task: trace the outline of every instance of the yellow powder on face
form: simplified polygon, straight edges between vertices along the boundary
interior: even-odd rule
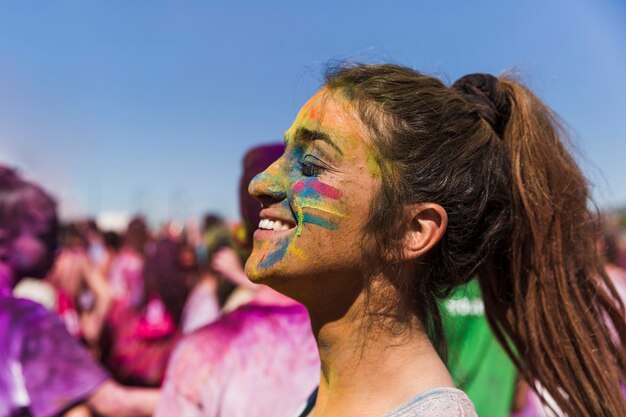
[[[366,164],[371,176],[376,179],[380,178],[381,174],[381,170],[379,165],[375,158],[374,153],[370,152],[366,161]]]
[[[296,235],[297,237],[301,236],[302,232],[302,228],[304,219],[304,216],[301,205],[297,205],[296,209],[297,223],[297,228]]]
[[[287,250],[287,252],[292,254],[301,259],[302,260],[307,260],[307,257],[305,253],[299,249],[297,248],[292,244],[290,244]]]
[[[324,202],[319,201],[315,199],[309,198],[304,198],[302,199],[298,199],[297,203],[300,210],[303,208],[311,208],[340,217],[345,217],[348,216],[344,213],[327,206]]]

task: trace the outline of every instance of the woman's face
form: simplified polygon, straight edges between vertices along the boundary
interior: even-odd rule
[[[281,285],[286,280],[357,272],[363,266],[361,248],[364,226],[367,221],[372,200],[380,184],[380,172],[367,137],[365,127],[340,93],[322,89],[303,106],[293,124],[285,134],[286,150],[278,160],[251,181],[248,191],[262,203],[261,221],[254,235],[253,251],[246,264],[246,273],[253,282]]]

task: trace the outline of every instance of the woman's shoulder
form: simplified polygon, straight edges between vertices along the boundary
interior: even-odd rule
[[[461,390],[454,388],[436,388],[422,393],[408,401],[391,412],[384,415],[383,417],[477,417],[475,409],[469,397]]]
[[[461,390],[454,388],[436,388],[422,393],[413,398],[381,417],[478,417],[471,401],[467,395]],[[308,417],[312,410],[317,396],[317,388],[309,398],[306,404],[299,413],[297,417]]]

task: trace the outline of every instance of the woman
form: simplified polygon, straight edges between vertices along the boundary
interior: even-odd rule
[[[160,386],[171,353],[181,334],[181,324],[183,309],[192,285],[197,279],[197,267],[194,257],[189,263],[186,246],[170,237],[163,237],[155,242],[148,252],[142,279],[144,283],[140,305],[134,309],[123,303],[116,303],[109,316],[113,342],[107,363],[118,380],[131,385],[148,386]]]
[[[145,261],[145,251],[150,239],[149,230],[143,218],[139,217],[134,217],[128,225],[124,238],[124,243],[121,249],[112,260],[109,269],[109,274],[108,279],[112,290],[115,303],[132,308],[139,308],[142,302],[144,285],[143,278],[143,272]]]
[[[46,280],[55,288],[58,300],[56,310],[63,320],[70,333],[85,342],[95,356],[99,356],[98,345],[101,334],[111,302],[111,291],[104,275],[100,273],[98,266],[89,258],[87,240],[76,225],[72,224],[65,226],[61,235],[62,248],[56,257],[55,263]]]
[[[626,405],[619,388],[625,371],[624,350],[613,343],[601,317],[608,315],[624,344],[626,329],[611,286],[594,249],[593,221],[587,210],[588,190],[586,181],[560,139],[565,136],[553,112],[528,90],[512,80],[481,74],[465,76],[449,88],[436,79],[396,65],[359,65],[331,71],[324,87],[304,105],[285,137],[287,148],[283,156],[250,183],[250,192],[262,202],[263,210],[246,271],[253,282],[264,283],[303,303],[308,308],[322,363],[319,390],[310,416],[474,416],[469,399],[455,387],[437,350],[443,351],[437,300],[478,274],[487,316],[497,336],[527,380],[539,382],[555,399],[559,407],[571,416],[626,416]]]

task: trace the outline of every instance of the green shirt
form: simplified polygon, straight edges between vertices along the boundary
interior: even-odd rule
[[[456,289],[454,293],[440,304],[445,335],[448,342],[448,368],[457,386],[468,394],[475,406],[478,416],[483,417],[504,417],[509,416],[513,399],[517,374],[513,364],[497,341],[490,329],[486,319],[478,281],[474,280]]]

